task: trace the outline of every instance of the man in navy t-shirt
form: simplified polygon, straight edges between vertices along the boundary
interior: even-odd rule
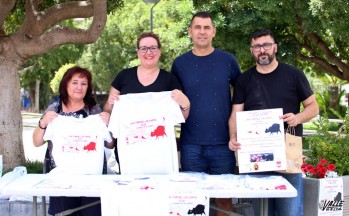
[[[176,58],[172,67],[172,72],[182,84],[184,94],[190,99],[190,112],[188,117],[181,127],[180,143],[181,163],[182,171],[204,172],[210,174],[226,174],[235,172],[235,154],[228,149],[229,135],[229,128],[228,121],[232,110],[231,97],[231,88],[241,73],[238,63],[234,56],[221,50],[217,49],[212,46],[212,40],[216,34],[216,30],[211,15],[205,12],[199,12],[193,16],[188,32],[193,41],[194,46],[192,50]],[[231,199],[215,199],[217,207],[231,211],[232,207]],[[218,211],[216,215],[225,215]]]

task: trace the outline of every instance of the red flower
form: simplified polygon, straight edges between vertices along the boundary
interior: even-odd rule
[[[317,173],[315,171],[315,167],[313,165],[309,164],[308,166],[307,164],[305,169],[307,170],[305,171],[313,174]]]
[[[325,165],[321,163],[319,164],[317,164],[316,168],[319,170],[326,169]]]
[[[318,173],[325,175],[326,175],[327,169],[325,167],[321,167],[323,168],[318,169]]]
[[[305,163],[308,162],[305,160],[301,167],[304,174],[309,177],[321,178],[325,178],[328,174],[328,172],[334,172],[336,168],[336,167],[334,164],[328,163],[328,161],[324,159],[320,158],[319,163],[314,166],[313,164],[309,164]],[[331,173],[330,176],[333,176]]]
[[[334,171],[336,168],[337,167],[333,164],[328,164],[327,168],[328,168],[329,171]]]
[[[327,160],[321,158],[319,161],[320,161],[320,164],[327,164]]]
[[[326,175],[322,173],[318,173],[317,177],[318,176],[320,178],[324,178],[325,176]]]

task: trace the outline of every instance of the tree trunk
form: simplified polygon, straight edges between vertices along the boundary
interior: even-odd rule
[[[339,106],[339,100],[338,102],[339,92],[339,87],[337,86],[330,86],[329,89],[329,107],[335,110],[338,110]]]
[[[35,106],[33,112],[39,113],[39,103],[40,87],[40,80],[36,80],[35,87]]]
[[[30,102],[30,112],[36,112],[34,111],[35,109],[35,88],[32,88],[28,89],[29,94],[28,95]]]
[[[17,69],[18,65],[13,64],[10,60],[5,60],[0,57],[0,102],[1,100],[0,107],[0,154],[3,155],[3,164],[4,170],[8,170],[13,168],[16,166],[23,165],[25,161],[24,155],[24,151],[22,143],[22,134],[23,130],[22,125],[21,109],[20,94],[20,88],[19,75]]]
[[[20,94],[20,84],[18,68],[33,56],[39,56],[48,52],[64,44],[87,44],[96,42],[103,30],[105,26],[107,18],[107,0],[73,1],[54,5],[41,11],[39,5],[44,1],[24,1],[25,18],[19,28],[8,36],[3,29],[5,25],[7,16],[14,16],[10,13],[14,8],[17,1],[13,0],[6,1],[0,0],[0,153],[3,157],[4,169],[11,169],[19,165],[23,165],[25,161],[22,140],[23,129],[22,124]],[[63,21],[75,19],[76,18],[93,18],[89,27],[82,29],[78,28],[62,27],[59,23]]]

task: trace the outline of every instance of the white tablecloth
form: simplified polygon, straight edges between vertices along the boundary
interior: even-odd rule
[[[158,175],[136,176],[110,175],[99,175],[55,176],[47,174],[26,174],[4,188],[0,188],[2,194],[15,195],[46,196],[74,196],[101,197],[103,215],[131,215],[147,211],[155,213],[151,215],[167,215],[163,212],[169,212],[169,201],[175,203],[170,197],[177,199],[179,193],[181,197],[186,193],[192,196],[197,195],[197,202],[204,202],[203,197],[210,198],[260,198],[283,197],[293,197],[297,196],[297,192],[293,186],[285,179],[279,176],[259,177],[253,177],[246,175],[210,175],[193,173],[189,174],[185,173],[181,173],[174,175]]]

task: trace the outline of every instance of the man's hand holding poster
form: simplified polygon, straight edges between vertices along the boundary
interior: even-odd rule
[[[241,148],[238,152],[239,173],[244,173],[268,171],[285,170],[286,168],[286,164],[285,141],[283,120],[279,118],[283,115],[283,110],[280,108],[276,109],[270,109],[251,111],[236,112],[237,134],[237,141],[241,144]]]

